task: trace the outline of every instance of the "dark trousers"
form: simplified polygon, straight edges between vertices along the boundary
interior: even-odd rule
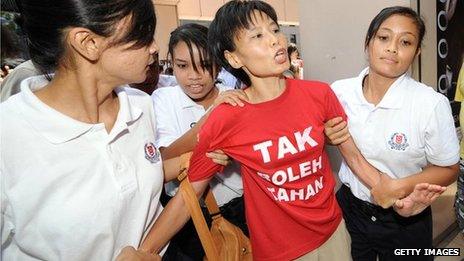
[[[352,241],[351,250],[352,257],[354,261],[362,260],[371,261],[375,261],[378,255],[379,261],[388,260],[433,260],[433,256],[396,256],[394,249],[403,249],[432,248],[432,221],[431,208],[429,207],[418,215],[406,218],[399,215],[391,208],[385,209],[359,199],[352,194],[349,187],[343,185],[336,194],[337,200],[343,212],[344,219]]]
[[[199,238],[192,220],[190,219],[182,229],[171,239],[169,247],[163,257],[163,261],[183,261],[202,260],[205,254]],[[243,197],[239,197],[233,199],[220,208],[222,216],[230,222],[240,228],[241,228],[245,235],[249,236],[248,228],[246,223]],[[202,210],[209,228],[212,221],[206,207],[202,207]],[[163,192],[160,200],[164,207],[171,198]]]

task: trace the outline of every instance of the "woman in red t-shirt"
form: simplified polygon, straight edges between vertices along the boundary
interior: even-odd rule
[[[246,214],[252,244],[254,260],[291,260],[299,258],[330,260],[350,260],[349,236],[344,224],[340,209],[334,197],[335,182],[324,146],[324,123],[337,116],[347,118],[335,95],[327,84],[315,81],[287,80],[281,76],[289,67],[286,38],[280,31],[275,11],[270,5],[262,1],[230,1],[220,8],[209,28],[208,41],[216,62],[230,72],[247,86],[244,91],[248,98],[243,107],[223,105],[216,107],[200,130],[198,143],[192,157],[189,172],[189,178],[198,195],[202,194],[210,180],[221,167],[207,159],[205,153],[221,148],[229,157],[241,162]],[[145,243],[140,248],[150,252],[158,252],[181,226],[188,220],[189,216],[181,195],[177,194],[170,202],[153,227],[146,241],[155,244],[150,246]],[[338,147],[346,161],[363,182],[372,188],[378,184],[380,173],[365,160],[350,138]],[[404,196],[392,191],[384,198],[375,198],[382,206],[390,206],[399,198]]]

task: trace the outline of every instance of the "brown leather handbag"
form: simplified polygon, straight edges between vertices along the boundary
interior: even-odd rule
[[[221,261],[252,260],[251,244],[249,238],[245,236],[242,230],[225,219],[221,214],[215,198],[210,189],[206,192],[205,200],[208,210],[212,218],[212,223],[211,230],[209,230],[202,212],[195,192],[187,177],[187,173],[191,152],[181,156],[181,173],[178,177],[180,183],[180,190],[191,215],[193,221],[206,255],[205,259],[212,261]]]

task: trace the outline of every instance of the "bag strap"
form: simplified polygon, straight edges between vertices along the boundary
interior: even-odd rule
[[[185,203],[188,208],[192,218],[194,224],[207,258],[210,261],[219,261],[219,256],[206,222],[202,212],[195,192],[189,180],[187,175],[189,164],[190,159],[192,152],[181,155],[180,159],[181,163],[181,172],[178,177],[178,180],[181,182],[179,188],[182,195]]]
[[[208,211],[212,219],[215,219],[221,217],[221,213],[216,200],[212,192],[211,188],[209,188],[207,193],[204,199],[206,205],[208,209]]]

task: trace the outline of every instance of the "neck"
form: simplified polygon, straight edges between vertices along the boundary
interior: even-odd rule
[[[285,79],[282,77],[277,77],[273,77],[263,78],[251,78],[251,86],[245,90],[250,102],[253,103],[259,103],[269,101],[276,98],[282,94],[286,87],[285,83]]]
[[[382,100],[386,93],[393,83],[397,78],[390,78],[384,77],[376,73],[371,70],[368,75],[364,78],[363,85],[363,92],[364,96],[368,102],[375,105],[379,104],[381,100]]]
[[[66,115],[79,121],[94,124],[103,122],[108,130],[111,129],[117,116],[119,109],[119,103],[117,97],[113,91],[116,86],[111,86],[94,77],[91,69],[87,70],[79,68],[75,70],[70,70],[63,68],[59,68],[56,72],[54,78],[47,86],[36,92],[36,96],[43,102],[49,106]]]

